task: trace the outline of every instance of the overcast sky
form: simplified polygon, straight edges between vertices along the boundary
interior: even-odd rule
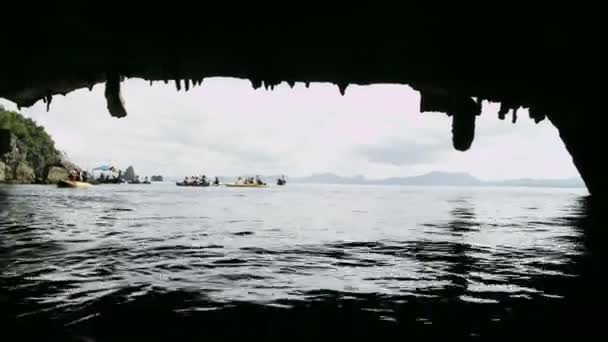
[[[152,87],[145,81],[134,79],[123,82],[123,95],[129,115],[122,119],[112,118],[107,112],[103,85],[96,85],[92,91],[80,90],[64,96],[55,96],[49,113],[42,101],[21,111],[44,126],[54,139],[58,148],[66,152],[73,161],[87,169],[107,163],[124,168],[132,164],[139,175],[159,174],[179,177],[192,174],[223,175],[237,175],[248,173],[300,176],[329,171],[344,176],[361,174],[371,178],[415,175],[430,171],[463,171],[488,180],[525,177],[546,178],[579,177],[554,127],[546,120],[537,125],[529,119],[526,111],[519,111],[519,121],[513,126],[509,117],[504,122],[497,119],[498,106],[484,102],[483,113],[477,120],[476,139],[468,152],[454,151],[451,141],[451,119],[442,113],[419,113],[419,94],[407,86],[393,85],[351,86],[343,97],[334,85],[313,83],[308,90],[301,83],[291,90],[285,82],[273,91],[253,90],[249,81],[214,77],[187,92],[177,92],[174,83],[155,82]],[[6,108],[15,108],[13,104],[0,100]]]

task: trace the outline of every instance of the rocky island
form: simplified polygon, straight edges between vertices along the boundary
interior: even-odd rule
[[[67,156],[56,149],[54,141],[42,127],[38,125],[31,119],[27,118],[16,112],[6,110],[0,105],[0,150],[7,152],[0,156],[0,183],[23,184],[51,184],[67,178],[69,172],[73,170],[81,170],[78,166],[68,160]]]

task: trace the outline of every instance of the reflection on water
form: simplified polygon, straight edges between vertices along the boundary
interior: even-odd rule
[[[571,192],[493,189],[437,189],[386,187],[291,187],[250,191],[222,189],[179,189],[161,185],[147,187],[111,186],[85,191],[58,190],[50,187],[9,187],[0,189],[0,312],[9,332],[23,340],[40,338],[106,341],[127,340],[189,340],[213,335],[298,337],[337,334],[343,337],[360,335],[480,337],[584,335],[597,332],[602,314],[592,311],[603,307],[601,267],[605,237],[598,214],[588,198]]]

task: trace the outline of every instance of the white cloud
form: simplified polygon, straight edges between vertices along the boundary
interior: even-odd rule
[[[188,92],[177,92],[174,85],[157,82],[152,86],[141,80],[123,81],[123,94],[129,114],[125,119],[113,118],[107,113],[102,84],[92,90],[80,90],[63,97],[55,96],[49,113],[42,102],[21,111],[47,128],[59,147],[64,150],[78,163],[87,168],[110,163],[125,168],[132,163],[139,174],[146,175],[160,173],[165,175],[180,176],[197,173],[236,175],[244,173],[283,173],[294,176],[327,171],[345,175],[364,174],[370,177],[382,177],[410,175],[433,170],[465,171],[486,179],[525,177],[572,177],[577,173],[554,128],[547,121],[537,125],[522,112],[517,124],[497,120],[498,105],[486,105],[477,123],[476,139],[470,151],[463,153],[452,149],[450,131],[451,119],[442,114],[431,113],[419,114],[419,95],[408,87],[397,85],[351,86],[344,97],[340,96],[337,87],[327,84],[312,84],[309,90],[299,83],[293,90],[284,83],[273,91],[253,90],[248,81],[214,77]]]

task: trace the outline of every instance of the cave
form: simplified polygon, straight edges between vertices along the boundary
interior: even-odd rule
[[[126,116],[128,109],[120,95],[120,82],[126,78],[141,78],[154,82],[174,82],[177,91],[186,91],[201,84],[207,77],[222,76],[249,79],[253,87],[273,88],[284,81],[291,85],[297,82],[332,82],[344,93],[353,84],[395,83],[408,85],[421,93],[420,111],[442,112],[452,117],[453,147],[464,152],[474,141],[475,120],[485,101],[499,102],[501,106],[496,118],[517,121],[517,109],[527,108],[531,119],[538,122],[547,118],[556,127],[590,193],[595,197],[608,195],[608,185],[599,156],[603,147],[602,134],[607,121],[601,110],[600,82],[604,67],[601,21],[590,14],[593,8],[580,9],[569,6],[513,6],[497,9],[458,4],[425,6],[403,3],[374,2],[362,5],[329,3],[287,6],[253,3],[242,4],[158,5],[46,2],[35,6],[11,3],[7,8],[3,29],[3,52],[0,57],[0,96],[26,107],[42,100],[50,107],[54,96],[65,95],[74,90],[105,82],[108,113],[118,118]]]

